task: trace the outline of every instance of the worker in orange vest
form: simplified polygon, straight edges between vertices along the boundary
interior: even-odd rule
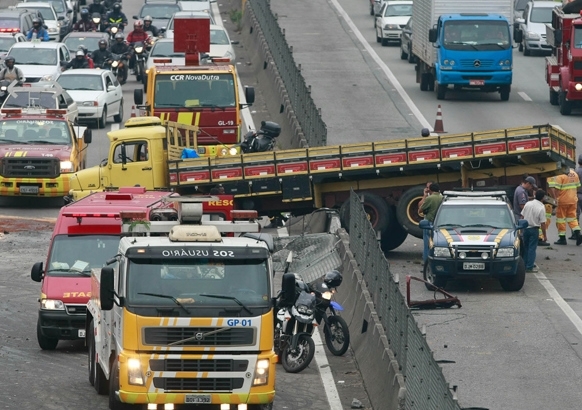
[[[578,174],[572,169],[566,168],[564,173],[548,180],[548,185],[553,197],[557,200],[556,219],[556,224],[558,231],[559,239],[553,244],[562,245],[566,245],[566,222],[569,225],[576,239],[576,245],[582,244],[582,237],[576,213],[577,209],[577,189],[581,186]]]

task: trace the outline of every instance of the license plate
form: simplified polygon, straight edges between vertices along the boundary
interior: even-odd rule
[[[20,186],[20,193],[23,194],[38,194],[39,190],[39,187],[37,186]]]
[[[463,263],[463,269],[466,270],[484,270],[485,268],[485,263]]]
[[[185,403],[194,404],[210,404],[211,402],[211,396],[209,395],[202,395],[186,394],[185,399]]]
[[[484,80],[470,80],[469,83],[470,85],[475,86],[482,86],[486,83],[485,82]]]
[[[78,337],[81,338],[85,338],[86,334],[86,331],[83,329],[79,329],[78,332]]]

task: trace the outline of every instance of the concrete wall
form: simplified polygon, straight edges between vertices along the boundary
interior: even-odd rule
[[[349,236],[342,228],[339,232],[341,240],[339,246],[339,251],[342,262],[343,283],[341,287],[342,291],[336,294],[336,299],[345,309],[341,314],[349,325],[351,346],[355,355],[355,359],[361,374],[373,408],[379,410],[399,410],[404,409],[404,401],[406,390],[403,376],[400,372],[398,363],[388,346],[387,336],[375,310],[373,302],[354,257],[349,247]]]

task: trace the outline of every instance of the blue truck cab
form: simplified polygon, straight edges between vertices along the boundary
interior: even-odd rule
[[[435,91],[439,100],[445,99],[447,89],[451,85],[455,90],[468,89],[477,90],[485,92],[499,92],[502,101],[507,101],[510,95],[512,80],[513,48],[509,21],[503,15],[483,13],[462,13],[460,14],[446,14],[439,16],[436,27],[429,30],[429,40],[436,49],[436,59],[434,63]]]
[[[421,228],[430,230],[429,255],[423,271],[424,280],[428,282],[426,286],[430,291],[436,287],[444,288],[449,279],[491,277],[499,279],[502,288],[507,291],[517,291],[522,288],[525,280],[525,264],[520,255],[520,243],[519,230],[527,228],[527,221],[523,220],[516,221],[505,191],[464,192],[445,191],[442,203],[435,217],[434,224],[424,219],[420,224]]]

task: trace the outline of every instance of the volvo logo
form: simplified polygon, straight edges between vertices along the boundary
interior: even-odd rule
[[[24,166],[24,169],[29,170],[34,170],[35,168],[35,166],[31,165],[28,165]]]
[[[201,339],[202,341],[204,337],[204,333],[202,332],[197,332],[195,335],[196,340],[200,341]]]
[[[481,65],[481,64],[480,60],[475,60],[474,63],[474,67],[480,67]]]

